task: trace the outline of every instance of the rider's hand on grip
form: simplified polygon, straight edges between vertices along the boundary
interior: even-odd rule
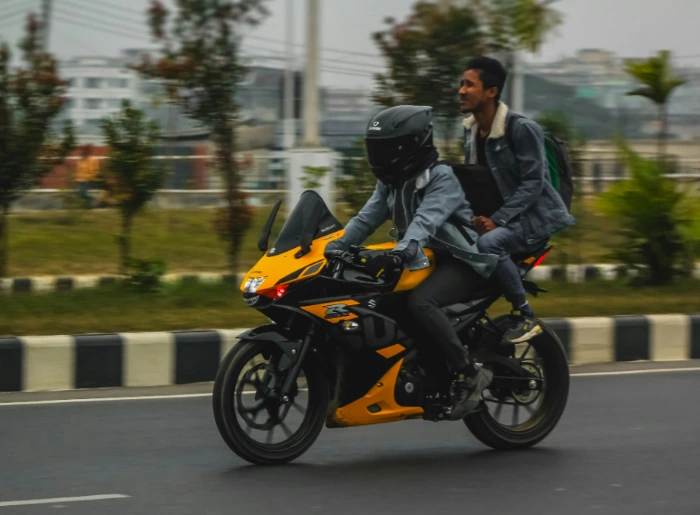
[[[341,250],[324,250],[324,257],[327,261],[331,261],[331,260],[340,256],[345,252]]]
[[[393,274],[397,271],[400,271],[404,263],[404,256],[400,253],[391,252],[368,257],[365,264],[366,270],[371,277],[378,279],[387,274]]]

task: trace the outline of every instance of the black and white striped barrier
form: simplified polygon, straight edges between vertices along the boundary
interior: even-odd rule
[[[13,293],[47,292],[52,291],[68,291],[112,284],[119,280],[119,276],[112,275],[98,276],[89,276],[47,276],[0,279],[0,292]],[[634,271],[624,272],[619,265],[600,264],[596,265],[569,265],[568,267],[541,265],[529,273],[528,279],[536,281],[563,280],[566,276],[567,281],[577,283],[595,280],[614,280],[629,275],[634,275]],[[169,274],[164,277],[165,282],[231,282],[238,284],[243,280],[244,274],[200,273],[186,273],[184,274]],[[695,269],[694,276],[700,280],[700,264]]]
[[[49,276],[21,277],[0,279],[0,292],[11,293],[33,293],[57,291],[65,292],[114,284],[123,278],[116,275],[83,275],[79,276]],[[205,273],[186,273],[182,274],[168,274],[164,276],[164,282],[194,282],[211,283],[226,282],[238,284],[243,280],[245,274],[239,274]]]
[[[112,275],[97,276],[93,274],[83,276],[47,276],[10,278],[0,279],[0,292],[11,293],[27,293],[36,292],[67,291],[113,284],[118,280],[120,276]],[[595,280],[614,280],[629,275],[634,275],[634,271],[624,272],[620,265],[604,264],[595,265],[570,265],[566,268],[553,265],[542,265],[529,272],[528,279],[538,281],[561,280],[566,277],[567,281],[577,283]],[[168,274],[164,276],[165,282],[233,282],[238,286],[246,274],[200,273],[185,273],[183,274]],[[695,270],[694,276],[700,280],[700,263]]]
[[[67,336],[11,337],[0,338],[0,391],[31,391],[68,390],[88,388],[158,386],[195,383],[212,381],[222,358],[236,342],[236,336],[245,329],[230,330],[100,334]]]
[[[38,391],[112,387],[162,386],[213,381],[220,361],[236,341],[236,336],[245,329],[229,330],[104,334],[68,336],[16,337],[0,338],[0,391]],[[601,363],[635,361],[666,361],[700,359],[700,314],[694,315],[662,315],[543,319],[558,335],[566,349],[571,364]]]

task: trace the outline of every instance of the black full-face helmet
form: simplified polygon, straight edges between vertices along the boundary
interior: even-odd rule
[[[433,142],[432,107],[403,105],[390,108],[379,113],[369,122],[365,135],[365,142],[369,164],[373,173],[379,180],[388,185],[396,185],[413,177],[424,170],[431,164],[430,160],[437,155]]]

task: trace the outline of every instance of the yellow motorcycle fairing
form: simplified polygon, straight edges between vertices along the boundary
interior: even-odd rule
[[[240,286],[241,291],[245,292],[245,286],[248,279],[265,277],[265,280],[257,287],[258,293],[283,284],[287,284],[311,278],[319,274],[325,266],[324,250],[328,243],[341,237],[345,233],[343,229],[314,240],[309,253],[299,258],[294,257],[301,247],[297,247],[284,253],[270,256],[268,252],[249,270]]]
[[[394,422],[423,417],[424,409],[418,406],[399,406],[395,400],[394,393],[399,372],[403,363],[403,359],[399,359],[384,375],[364,396],[345,406],[338,408],[331,416],[327,425],[331,427],[351,427]]]
[[[241,291],[245,291],[245,286],[248,279],[265,277],[265,280],[256,289],[261,293],[274,287],[312,278],[317,275],[324,269],[326,262],[324,255],[325,248],[328,243],[341,237],[346,232],[342,229],[331,234],[324,236],[313,241],[309,253],[299,258],[295,258],[300,246],[281,254],[271,256],[267,253],[249,270],[240,286]],[[413,290],[435,271],[435,258],[433,252],[429,249],[424,249],[430,264],[427,268],[415,271],[404,269],[400,278],[393,291],[397,292]],[[375,245],[368,245],[367,249],[375,251],[389,251],[395,247],[397,243],[389,242]]]

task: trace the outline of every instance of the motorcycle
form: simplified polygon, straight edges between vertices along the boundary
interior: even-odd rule
[[[245,277],[240,287],[247,305],[266,315],[271,323],[239,334],[239,340],[220,363],[213,390],[213,408],[216,425],[224,441],[238,456],[254,464],[282,464],[300,457],[314,442],[323,428],[344,428],[417,419],[443,422],[450,402],[451,376],[445,356],[413,322],[404,306],[409,293],[435,270],[435,255],[426,248],[430,266],[418,271],[398,270],[377,280],[366,275],[363,263],[372,253],[390,251],[396,242],[325,253],[326,244],[343,236],[343,225],[332,215],[318,193],[305,191],[268,251],[269,238],[281,201],[273,207],[257,245],[263,255]],[[513,314],[490,319],[486,310],[503,295],[493,280],[486,280],[469,301],[444,308],[446,313],[477,365],[490,369],[495,375],[478,409],[463,420],[468,430],[482,443],[494,449],[523,449],[539,443],[555,428],[567,404],[570,377],[566,353],[555,333],[540,320],[543,332],[526,343],[514,345],[502,343],[502,334],[519,320]],[[547,247],[532,255],[514,256],[527,292],[533,295],[546,291],[523,277],[542,262],[552,248]]]

